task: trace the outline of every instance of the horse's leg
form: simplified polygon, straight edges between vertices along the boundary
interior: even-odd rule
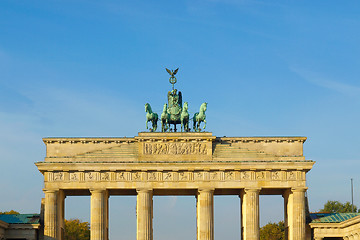
[[[181,120],[181,131],[183,131],[183,120]]]
[[[204,130],[206,127],[206,120],[204,118]]]
[[[146,129],[148,129],[148,120],[146,120]]]

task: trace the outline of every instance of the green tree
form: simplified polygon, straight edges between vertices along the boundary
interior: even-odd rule
[[[11,211],[0,212],[0,214],[21,214],[18,212],[13,210],[9,210]]]
[[[338,201],[332,201],[328,200],[324,205],[324,208],[319,210],[321,212],[338,213],[351,213],[352,211],[352,204],[349,202],[344,203],[344,204]],[[357,212],[357,208],[355,205],[353,206],[354,212]]]
[[[65,220],[65,230],[64,239],[67,240],[89,240],[90,238],[90,224],[87,222],[83,222],[78,219],[71,219],[69,220]]]
[[[272,223],[270,222],[262,227],[260,229],[260,240],[284,240],[285,238],[285,226],[283,221],[281,221],[277,223]]]

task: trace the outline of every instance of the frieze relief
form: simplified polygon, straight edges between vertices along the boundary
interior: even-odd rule
[[[143,154],[148,155],[206,155],[207,153],[207,147],[206,143],[194,142],[158,142],[154,143],[144,143],[143,148]]]
[[[128,181],[149,181],[153,182],[182,181],[243,181],[290,181],[305,180],[305,172],[299,171],[258,171],[254,170],[246,171],[237,170],[233,171],[223,170],[212,171],[208,170],[209,171],[126,171],[104,172],[94,172],[90,171],[86,172],[48,172],[48,181],[53,182],[77,182],[90,181],[88,182],[100,181],[104,182],[109,181],[130,182]]]
[[[80,181],[80,173],[78,172],[71,172],[70,175],[70,181],[76,181],[74,182]]]
[[[85,175],[85,181],[95,181],[96,179],[95,173],[93,172],[86,172]]]
[[[260,171],[256,172],[256,179],[259,180],[265,180],[266,178],[266,173],[263,171]]]
[[[64,176],[64,173],[62,172],[57,172],[53,173],[53,180],[56,181],[63,181],[64,179],[63,180]]]

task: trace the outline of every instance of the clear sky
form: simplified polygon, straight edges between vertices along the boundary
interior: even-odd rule
[[[179,67],[177,88],[183,92],[183,100],[189,102],[189,109],[192,114],[198,110],[202,102],[208,102],[207,119],[207,130],[218,136],[307,136],[304,151],[306,158],[317,162],[308,175],[310,211],[318,211],[327,200],[350,201],[350,179],[354,177],[355,191],[354,203],[360,206],[360,129],[360,57],[360,1],[268,1],[254,0],[122,1],[52,1],[0,0],[0,211],[14,209],[24,213],[39,212],[43,178],[34,164],[46,156],[42,137],[76,136],[134,136],[145,129],[144,103],[149,102],[154,110],[161,113],[167,92],[171,89],[165,67],[173,69]],[[195,197],[154,197],[154,236],[158,239],[195,239]],[[135,239],[135,197],[111,197],[110,201],[111,221],[111,239]],[[215,197],[215,235],[217,239],[239,239],[239,198],[233,197]],[[261,197],[261,224],[281,220],[283,206],[282,197]],[[68,197],[67,201],[66,218],[77,217],[89,221],[89,197]]]

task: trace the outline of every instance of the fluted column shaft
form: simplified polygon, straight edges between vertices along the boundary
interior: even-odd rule
[[[213,198],[214,190],[212,189],[201,189],[198,191],[197,200],[197,240],[214,240],[214,223],[213,202]]]
[[[64,237],[65,231],[65,221],[64,223],[65,217],[65,196],[66,198],[65,194],[63,190],[59,190],[58,192],[57,199],[57,239],[59,240],[63,240],[65,236]]]
[[[259,230],[260,232],[259,223],[259,196],[260,188],[248,188],[243,190],[241,194],[242,202],[241,210],[242,212],[242,222],[241,220],[242,226],[242,239],[247,240],[259,240],[259,235],[260,237]]]
[[[305,208],[305,193],[307,188],[292,188],[288,197],[288,202],[287,200],[288,208],[288,215],[289,235],[289,239],[292,240],[305,240],[306,236],[305,228],[306,223]]]
[[[152,189],[138,189],[137,192],[137,206],[136,210],[137,216],[137,240],[152,240],[153,238],[153,228],[152,224],[153,214],[153,194]]]
[[[44,224],[44,239],[47,240],[53,240],[57,238],[57,201],[58,191],[54,190],[45,190],[45,203]]]
[[[106,193],[106,191],[102,189],[101,190],[95,189],[97,190],[90,190],[91,194],[91,225],[90,231],[91,229],[90,238],[92,240],[106,240],[106,219],[107,215],[105,212],[106,208],[106,204],[107,198],[105,197]]]

